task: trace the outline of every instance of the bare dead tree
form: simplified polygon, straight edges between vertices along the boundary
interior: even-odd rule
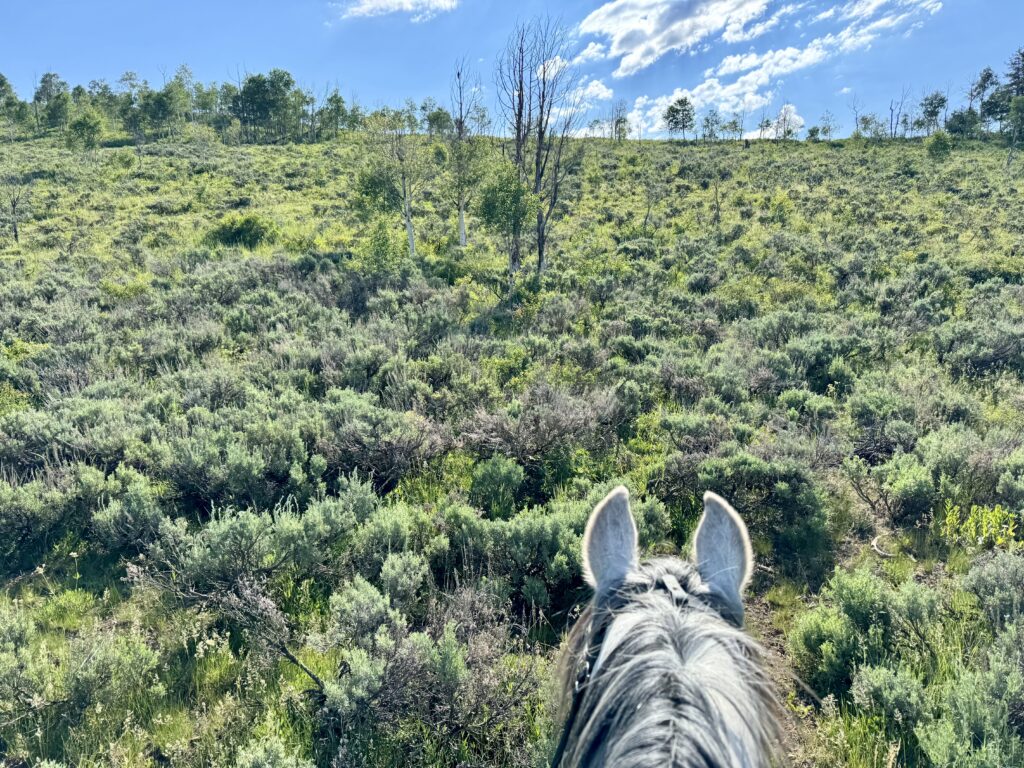
[[[890,113],[890,128],[889,132],[891,140],[897,138],[900,128],[905,104],[910,92],[910,88],[904,87],[898,100],[894,99],[890,101],[889,109]]]
[[[465,246],[467,242],[465,215],[471,190],[479,180],[479,135],[483,118],[483,107],[480,96],[481,90],[479,82],[469,71],[467,61],[462,59],[456,62],[450,88],[450,110],[454,125],[449,137],[451,153],[455,200],[458,213],[458,234],[460,246]]]
[[[608,137],[618,141],[625,141],[628,137],[630,130],[628,115],[629,109],[625,100],[619,100],[614,104],[610,124],[610,136]]]
[[[853,115],[854,121],[854,134],[859,133],[860,119],[860,114],[863,107],[856,93],[853,93],[848,103],[848,107]]]
[[[534,58],[529,28],[520,23],[513,31],[502,54],[498,58],[495,74],[498,102],[502,120],[508,131],[511,151],[511,161],[523,177],[524,172],[527,138],[532,130],[532,84],[534,75],[530,68]],[[521,235],[517,231],[511,240],[509,269],[514,275],[521,267]]]
[[[758,124],[759,134],[759,140],[764,140],[766,131],[772,127],[772,121],[768,118],[766,109],[762,108],[760,120]]]
[[[509,135],[512,162],[539,202],[536,224],[537,272],[542,272],[545,265],[545,247],[551,218],[557,207],[562,186],[569,167],[569,144],[580,115],[581,94],[570,64],[569,34],[559,23],[548,18],[539,18],[515,28],[504,51],[499,57],[495,77],[501,114]],[[522,244],[514,241],[510,258],[510,271],[519,270]]]
[[[837,123],[834,116],[830,110],[825,110],[819,121],[822,135],[827,141],[831,141],[837,129]]]
[[[20,243],[19,222],[27,216],[30,196],[30,184],[20,175],[13,173],[5,173],[0,176],[0,204],[4,218],[8,220],[15,243]]]

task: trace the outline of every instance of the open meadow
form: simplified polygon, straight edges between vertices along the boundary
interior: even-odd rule
[[[1024,560],[1015,552],[1024,524],[1024,169],[998,143],[958,141],[949,153],[901,140],[698,142],[576,140],[540,276],[529,259],[509,283],[506,230],[475,203],[467,209],[468,245],[461,248],[440,147],[430,147],[415,210],[415,257],[397,214],[380,214],[359,133],[317,145],[225,146],[199,127],[148,145],[72,150],[49,138],[3,145],[7,187],[27,190],[16,243],[9,228],[0,231],[0,757],[2,766],[544,765],[556,737],[554,675],[559,641],[587,592],[580,574],[580,536],[590,508],[617,482],[631,489],[644,553],[684,553],[707,487],[730,499],[749,524],[758,564],[748,607],[750,631],[765,644],[787,708],[788,749],[797,766],[1007,766],[1024,764]]]

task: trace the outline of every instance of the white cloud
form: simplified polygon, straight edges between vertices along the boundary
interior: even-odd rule
[[[579,25],[580,33],[607,38],[609,56],[619,58],[615,77],[628,76],[648,67],[668,52],[683,52],[693,49],[710,37],[725,32],[731,36],[740,36],[746,24],[762,16],[767,9],[770,0],[611,0],[589,14]]]
[[[593,79],[583,87],[581,93],[584,100],[588,102],[612,100],[615,92],[598,79]]]
[[[603,44],[592,41],[573,59],[572,64],[576,66],[594,61],[599,61],[607,58],[607,47]]]
[[[872,16],[889,2],[889,0],[854,0],[837,9],[839,16],[844,19],[866,19]]]
[[[569,67],[571,63],[559,55],[547,60],[538,66],[536,71],[537,77],[555,78]]]
[[[761,54],[754,53],[726,56],[713,73],[722,76],[756,69],[769,78],[779,76],[814,65],[827,58],[829,52],[822,40],[815,40],[803,49],[792,47],[776,50],[771,50]]]
[[[701,83],[689,88],[678,88],[671,93],[656,97],[642,97],[634,106],[634,115],[646,132],[663,130],[662,115],[668,104],[681,96],[689,98],[697,110],[714,107],[724,112],[751,111],[765,107],[772,102],[784,77],[812,67],[832,58],[868,47],[879,37],[912,27],[925,15],[936,13],[943,5],[937,0],[852,0],[833,9],[834,13],[818,15],[818,20],[825,21],[832,17],[833,31],[821,35],[801,47],[792,46],[760,52],[754,50],[727,55],[717,65],[706,70]],[[730,35],[738,35],[740,40],[763,25],[780,24],[783,17],[794,14],[802,5],[790,4],[780,8],[765,21],[746,27],[743,33],[730,32],[730,21],[721,26],[723,41]],[[662,5],[654,0],[617,0],[604,7],[626,3]],[[707,8],[716,3],[696,1],[700,8]],[[620,59],[620,69],[627,64],[629,53]],[[616,40],[612,37],[611,54],[616,55]],[[698,7],[691,4],[691,12],[699,13]]]
[[[760,37],[776,27],[788,16],[794,15],[804,7],[807,3],[791,3],[781,7],[765,21],[753,24],[745,28],[741,25],[728,25],[722,37],[723,41],[730,43],[746,42]]]
[[[770,104],[776,94],[772,86],[778,78],[821,62],[830,55],[828,45],[820,40],[815,40],[803,49],[791,47],[759,54],[751,53],[726,57],[702,83],[690,89],[677,89],[670,94],[647,100],[640,106],[645,129],[649,131],[663,130],[662,115],[669,104],[681,96],[687,97],[697,110],[713,107],[725,112],[751,112]],[[723,83],[721,77],[742,73],[734,82]]]
[[[459,0],[355,0],[345,3],[330,3],[331,7],[337,9],[340,13],[342,18],[371,17],[400,13],[410,15],[412,21],[417,23],[429,20],[440,13],[454,10],[459,4]]]
[[[582,78],[564,108],[555,109],[558,115],[565,115],[575,111],[579,118],[595,109],[600,103],[610,101],[614,96],[614,91],[599,79],[592,79]]]
[[[715,41],[733,44],[754,40],[787,22],[794,28],[802,26],[802,19],[794,17],[808,6],[808,2],[791,2],[780,6],[765,18],[775,0],[610,0],[586,16],[578,27],[581,34],[604,38],[608,44],[590,43],[600,48],[605,57],[619,59],[614,77],[626,77],[647,68],[670,52],[692,54],[707,49]],[[846,25],[824,39],[836,43],[841,50],[848,51],[867,46],[882,32],[926,14],[936,14],[942,7],[940,0],[850,0],[811,17],[814,22],[829,21]]]

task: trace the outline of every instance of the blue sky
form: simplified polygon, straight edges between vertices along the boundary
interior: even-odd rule
[[[56,71],[73,84],[101,77],[113,82],[129,68],[158,86],[185,62],[200,80],[235,80],[241,73],[287,68],[301,84],[317,93],[334,84],[369,108],[432,96],[446,101],[452,62],[463,55],[477,66],[486,90],[491,84],[494,56],[517,20],[545,13],[558,17],[566,25],[582,88],[596,117],[608,112],[614,100],[625,99],[635,123],[648,135],[659,131],[658,117],[670,99],[685,92],[702,108],[745,112],[748,129],[789,102],[810,125],[828,108],[848,131],[853,97],[866,109],[887,117],[889,100],[906,86],[915,102],[925,89],[947,89],[959,101],[971,77],[988,64],[1001,73],[1010,54],[1024,43],[1024,0],[662,0],[567,1],[563,2],[464,0],[247,0],[180,0],[158,3],[145,0],[38,0],[26,3],[0,0],[4,6],[0,69],[27,99],[42,72]]]

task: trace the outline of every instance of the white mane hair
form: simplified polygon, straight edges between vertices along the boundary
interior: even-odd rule
[[[744,631],[741,593],[750,576],[752,557],[745,526],[730,505],[711,493],[705,497],[705,512],[695,536],[693,563],[670,557],[638,563],[636,532],[624,487],[613,491],[592,513],[584,540],[584,572],[596,595],[571,631],[563,661],[563,712],[567,717],[559,766],[615,766],[619,768],[763,768],[780,762],[779,706],[777,695],[763,665],[761,647]]]

